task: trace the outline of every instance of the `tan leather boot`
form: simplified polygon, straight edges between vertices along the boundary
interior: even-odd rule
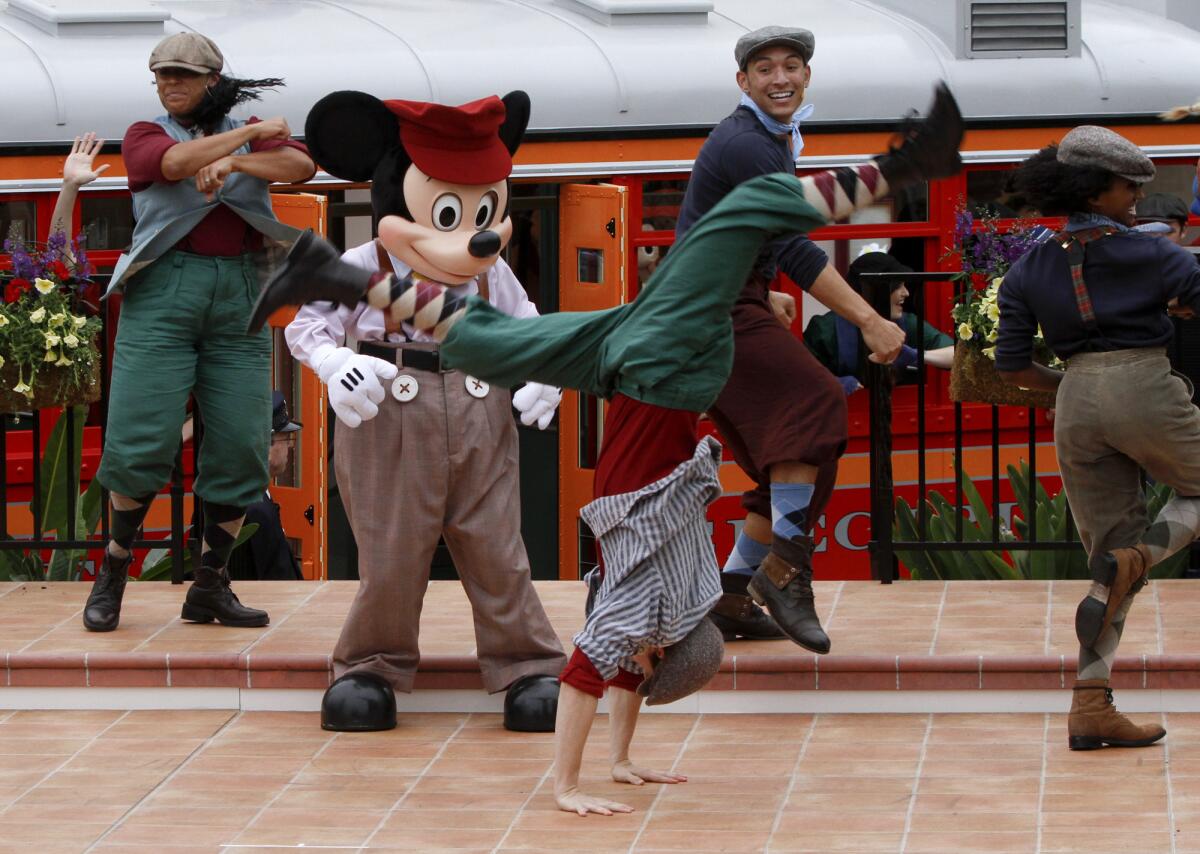
[[[1145,747],[1166,736],[1166,729],[1156,724],[1136,725],[1114,707],[1109,681],[1105,679],[1077,680],[1073,692],[1073,700],[1068,720],[1069,747],[1073,750],[1092,750],[1107,745],[1122,747]]]
[[[1149,551],[1145,545],[1140,543],[1128,548],[1120,548],[1098,554],[1088,564],[1093,580],[1108,587],[1109,591],[1106,603],[1102,603],[1088,595],[1081,601],[1076,614],[1076,629],[1079,640],[1086,647],[1092,647],[1106,628],[1112,623],[1117,609],[1131,591],[1135,592],[1145,585],[1152,563]]]

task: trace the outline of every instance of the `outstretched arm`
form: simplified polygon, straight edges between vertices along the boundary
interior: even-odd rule
[[[889,363],[894,360],[905,340],[905,335],[898,325],[880,315],[857,293],[853,290],[832,265],[827,265],[809,289],[813,297],[860,329],[872,361],[878,363]]]
[[[93,168],[95,158],[105,141],[97,138],[94,132],[89,132],[80,137],[75,137],[71,151],[63,165],[63,184],[52,212],[50,233],[64,232],[69,233],[72,227],[73,213],[79,189],[95,180],[108,168],[108,164],[103,164],[97,168]]]
[[[635,692],[615,687],[609,690],[610,758],[612,762],[612,777],[617,782],[641,785],[645,782],[664,783],[675,783],[686,782],[686,776],[643,768],[632,763],[629,757],[629,750],[643,699]]]
[[[555,799],[560,809],[584,816],[591,812],[609,816],[616,812],[632,812],[632,808],[624,804],[587,795],[579,790],[578,785],[583,752],[598,703],[597,698],[564,682],[560,687],[555,728]]]

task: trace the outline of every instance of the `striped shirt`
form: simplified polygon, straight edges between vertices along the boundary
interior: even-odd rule
[[[619,668],[639,672],[631,657],[644,645],[668,646],[681,640],[703,619],[722,592],[706,517],[706,507],[722,493],[717,474],[721,453],[720,443],[708,436],[697,445],[693,456],[664,477],[636,491],[599,498],[581,509],[581,515],[598,539],[604,561],[604,577],[597,592],[594,607],[574,641],[605,680],[612,679]]]

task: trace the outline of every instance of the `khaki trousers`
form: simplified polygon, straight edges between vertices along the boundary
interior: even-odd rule
[[[528,560],[520,532],[518,441],[508,389],[492,387],[484,399],[468,395],[462,372],[435,373],[402,368],[419,385],[416,397],[402,404],[388,392],[377,416],[354,430],[337,424],[334,471],[359,551],[360,586],[334,652],[334,676],[361,669],[388,679],[396,690],[410,693],[419,659],[418,634],[423,599],[438,538],[444,537],[472,607],[478,658],[485,690],[498,693],[525,675],[557,675],[566,663],[566,657],[532,585]]]
[[[1057,394],[1054,436],[1062,477],[1083,546],[1091,557],[1096,552],[1131,546],[1141,538],[1149,523],[1140,478],[1141,467],[1155,481],[1169,485],[1182,497],[1200,497],[1200,411],[1192,403],[1187,381],[1173,372],[1162,347],[1082,354],[1072,357]]]

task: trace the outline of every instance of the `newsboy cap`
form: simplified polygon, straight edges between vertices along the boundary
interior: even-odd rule
[[[637,693],[646,698],[646,705],[658,705],[670,703],[688,696],[704,687],[716,674],[723,658],[724,648],[721,631],[705,616],[683,639],[665,649],[661,660],[654,668],[652,675],[639,684]]]
[[[1063,138],[1058,147],[1056,158],[1061,163],[1074,166],[1101,169],[1138,183],[1148,182],[1155,177],[1156,170],[1152,161],[1134,144],[1119,134],[1100,126],[1082,125],[1073,129]]]
[[[1152,193],[1137,203],[1136,210],[1136,218],[1139,222],[1146,221],[1175,221],[1184,222],[1188,219],[1189,213],[1187,206],[1178,196],[1168,193]]]
[[[782,45],[795,48],[806,64],[810,62],[815,49],[815,38],[812,32],[804,29],[772,25],[742,35],[736,43],[734,53],[739,69],[744,71],[753,55],[763,48],[775,45]]]
[[[164,68],[181,68],[201,74],[218,73],[223,69],[223,55],[214,42],[201,34],[192,32],[185,32],[166,36],[152,51],[149,62],[149,67],[152,71]]]

